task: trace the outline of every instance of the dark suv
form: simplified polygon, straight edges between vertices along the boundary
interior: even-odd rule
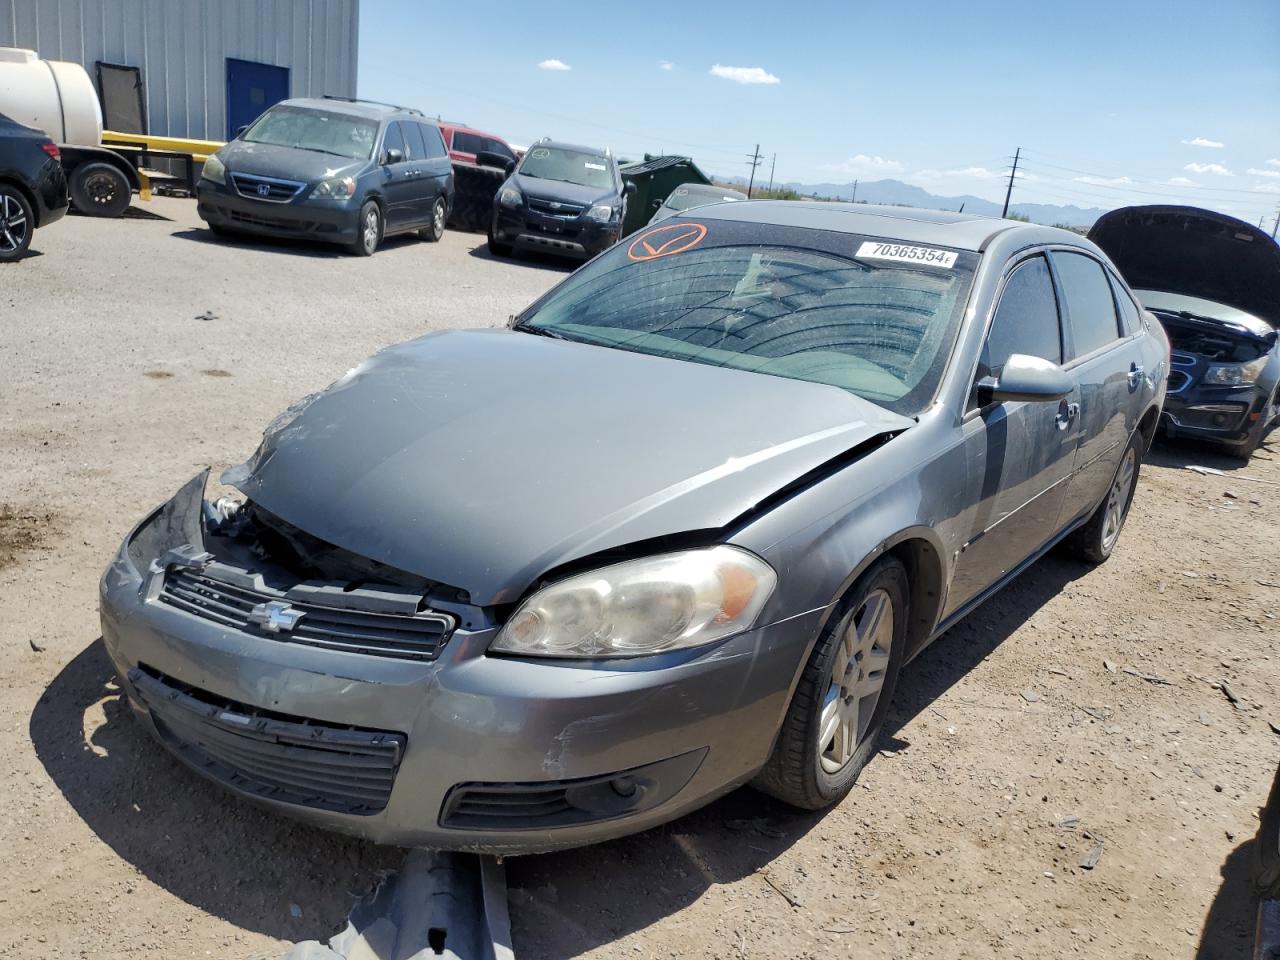
[[[478,155],[480,162],[507,168],[509,176],[495,196],[488,241],[489,251],[497,255],[509,255],[513,248],[531,249],[584,258],[592,257],[620,240],[627,195],[635,191],[634,184],[623,184],[616,161],[609,151],[543,140],[531,146],[518,165],[484,152]]]
[[[415,231],[425,240],[438,241],[443,233],[453,195],[453,171],[439,130],[417,110],[365,101],[329,98],[286,100],[272,107],[206,161],[198,188],[198,213],[215,233],[249,232],[268,236],[302,238],[344,244],[356,255],[371,256],[384,236]]]

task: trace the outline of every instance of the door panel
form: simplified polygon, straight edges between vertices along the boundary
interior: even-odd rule
[[[384,135],[383,156],[384,162],[389,149],[398,149],[405,158],[397,163],[384,163],[384,195],[386,202],[386,233],[405,229],[415,222],[415,208],[418,186],[403,134],[400,122],[390,122]]]
[[[227,140],[234,138],[237,130],[252,123],[269,107],[289,97],[290,74],[289,69],[271,64],[228,58],[226,62],[226,86]]]
[[[431,124],[421,123],[420,125],[426,152],[423,166],[424,174],[429,181],[429,197],[427,203],[428,218],[436,198],[446,194],[453,169],[448,153],[438,128]]]

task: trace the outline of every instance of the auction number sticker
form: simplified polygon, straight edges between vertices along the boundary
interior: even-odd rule
[[[955,252],[932,248],[873,241],[864,241],[855,255],[860,258],[876,259],[924,264],[952,269],[958,256]]]

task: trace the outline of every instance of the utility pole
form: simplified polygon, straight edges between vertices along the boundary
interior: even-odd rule
[[[859,180],[857,178],[853,183],[853,187],[851,199],[851,203],[856,203],[856,194]]]
[[[776,152],[771,159],[771,163],[769,183],[768,191],[771,192],[773,188],[774,174],[776,163]]]
[[[751,170],[747,194],[750,199],[751,193],[753,186],[756,169],[762,161],[759,152],[759,144],[757,144],[754,153],[748,156],[749,158],[747,162],[750,166]]]
[[[1280,230],[1280,208],[1278,208],[1276,218],[1271,235],[1272,239],[1276,239],[1278,230]]]
[[[1002,212],[1002,218],[1007,217],[1011,195],[1018,164],[1020,157],[1020,146],[1015,151],[1012,168],[1010,174],[1004,205]]]

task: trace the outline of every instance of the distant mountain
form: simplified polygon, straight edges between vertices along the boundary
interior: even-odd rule
[[[996,217],[1001,215],[1002,205],[976,196],[939,196],[917,186],[892,179],[858,182],[856,198],[857,202],[906,206],[919,208],[957,211],[963,206],[964,212]],[[1014,202],[1009,210],[1036,223],[1087,228],[1107,210],[1100,208],[1082,208],[1072,205],[1064,206]],[[848,201],[854,198],[854,186],[851,182],[846,184],[828,183],[807,184],[789,183],[781,185],[805,196]],[[733,177],[724,182],[746,183],[745,178]]]

